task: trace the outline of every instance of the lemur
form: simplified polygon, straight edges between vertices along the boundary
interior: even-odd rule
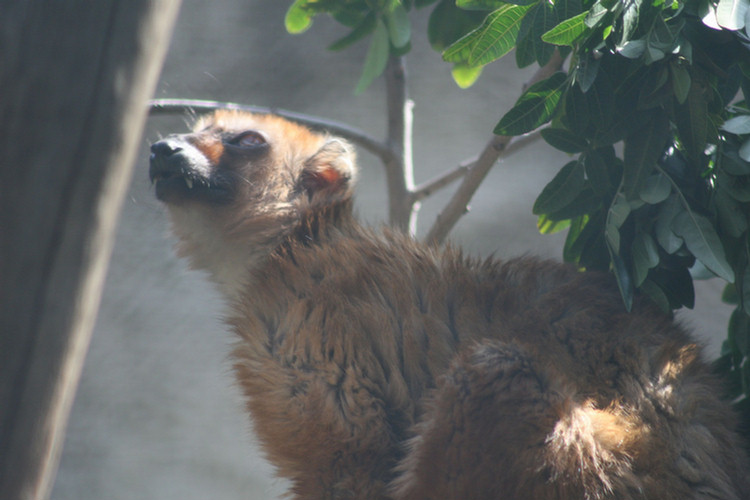
[[[735,430],[735,420],[697,345],[685,331],[646,299],[638,299],[627,313],[610,276],[529,257],[505,260],[469,258],[456,248],[425,245],[394,230],[364,228],[353,215],[353,188],[356,172],[354,149],[345,141],[274,116],[224,110],[199,118],[192,133],[167,137],[151,146],[150,173],[158,199],[167,205],[179,252],[196,268],[207,270],[229,304],[227,323],[238,339],[231,359],[265,455],[290,482],[293,499],[564,499],[741,500],[750,498],[750,469]]]

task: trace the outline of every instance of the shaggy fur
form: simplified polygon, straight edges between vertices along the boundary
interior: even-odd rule
[[[355,174],[353,153],[346,143],[274,117],[220,111],[199,121],[193,134],[172,136],[153,146],[151,174],[159,198],[167,202],[179,243],[178,252],[209,273],[224,292],[232,308],[228,322],[239,338],[234,354],[235,370],[268,459],[292,482],[292,496],[302,499],[654,499],[750,499],[749,470],[734,430],[735,422],[697,347],[679,327],[645,300],[636,300],[632,313],[626,313],[610,276],[579,272],[565,265],[528,258],[479,261],[464,257],[457,249],[428,247],[392,231],[374,232],[359,225],[352,215],[351,186]]]

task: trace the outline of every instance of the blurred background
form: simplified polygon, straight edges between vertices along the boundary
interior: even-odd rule
[[[233,339],[221,321],[223,308],[219,296],[201,273],[192,271],[174,256],[165,211],[156,201],[148,180],[148,145],[162,136],[187,130],[191,119],[185,116],[149,118],[129,192],[123,210],[98,320],[69,424],[60,468],[52,495],[53,500],[123,499],[280,499],[286,487],[263,457],[257,445],[227,358]],[[324,49],[347,31],[330,19],[319,17],[304,35],[287,35],[283,16],[291,1],[236,0],[184,0],[155,97],[210,99],[276,107],[343,121],[381,138],[385,135],[384,86],[380,79],[361,95],[354,95],[367,49],[367,40],[343,52],[329,52]],[[501,114],[511,108],[535,68],[517,69],[512,55],[487,67],[474,87],[461,91],[451,80],[450,67],[429,46],[426,35],[428,10],[412,12],[412,51],[406,56],[410,96],[415,102],[414,146],[416,183],[422,182],[480,152]],[[473,255],[505,257],[529,253],[559,260],[565,235],[539,236],[531,207],[537,194],[568,159],[540,140],[496,165],[471,203],[471,209],[449,236]],[[731,308],[719,302],[720,281],[698,282],[696,309],[679,315],[707,344],[709,357],[716,357]],[[386,197],[384,175],[375,157],[361,151],[357,209],[361,217],[373,225],[385,223]],[[420,234],[424,234],[453,190],[449,187],[425,202],[420,213]]]

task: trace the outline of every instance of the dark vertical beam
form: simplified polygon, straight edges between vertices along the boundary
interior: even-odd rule
[[[112,245],[117,217],[128,185],[147,110],[147,101],[154,91],[179,5],[179,0],[56,0],[0,0],[0,499],[34,499],[47,497],[57,468],[65,426],[89,342]]]

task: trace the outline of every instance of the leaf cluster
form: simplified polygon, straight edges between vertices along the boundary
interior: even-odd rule
[[[717,276],[729,282],[724,296],[736,306],[717,368],[731,380],[732,396],[750,413],[750,185],[750,17],[749,0],[296,0],[287,14],[287,28],[292,32],[305,29],[317,13],[328,13],[352,30],[330,47],[337,50],[373,34],[358,91],[363,90],[383,69],[389,55],[406,53],[410,47],[409,9],[433,5],[428,26],[429,41],[453,67],[453,77],[461,87],[470,86],[481,74],[483,67],[513,51],[518,66],[545,65],[555,53],[570,57],[568,67],[529,87],[496,125],[494,134],[513,137],[543,127],[541,134],[548,143],[571,157],[538,196],[533,208],[542,233],[568,230],[563,257],[583,268],[610,271],[616,277],[625,306],[630,309],[637,294],[645,294],[667,311],[694,304],[693,279]]]
[[[747,227],[750,210],[750,111],[746,104],[750,89],[750,55],[746,30],[747,0],[723,0],[716,5],[674,0],[535,0],[499,1],[457,0],[456,5],[468,9],[491,9],[481,24],[444,49],[443,59],[454,64],[478,68],[514,50],[519,67],[535,61],[543,65],[555,50],[571,53],[569,71],[556,73],[526,90],[513,107],[499,121],[494,131],[497,135],[520,135],[546,125],[541,134],[550,145],[572,156],[539,195],[533,207],[542,233],[568,230],[563,257],[583,268],[610,271],[615,275],[626,307],[630,308],[637,293],[646,294],[665,310],[694,305],[693,279],[717,276],[726,280],[737,305],[719,365],[733,381],[734,396],[750,393],[750,265],[750,234]]]
[[[329,50],[342,50],[367,37],[372,36],[360,80],[354,92],[361,93],[382,73],[391,54],[404,54],[410,50],[411,36],[411,27],[407,11],[426,2],[418,0],[296,0],[288,9],[285,19],[286,29],[291,33],[302,33],[310,27],[315,16],[324,13],[330,15],[339,22],[350,29],[349,33],[331,44]]]

